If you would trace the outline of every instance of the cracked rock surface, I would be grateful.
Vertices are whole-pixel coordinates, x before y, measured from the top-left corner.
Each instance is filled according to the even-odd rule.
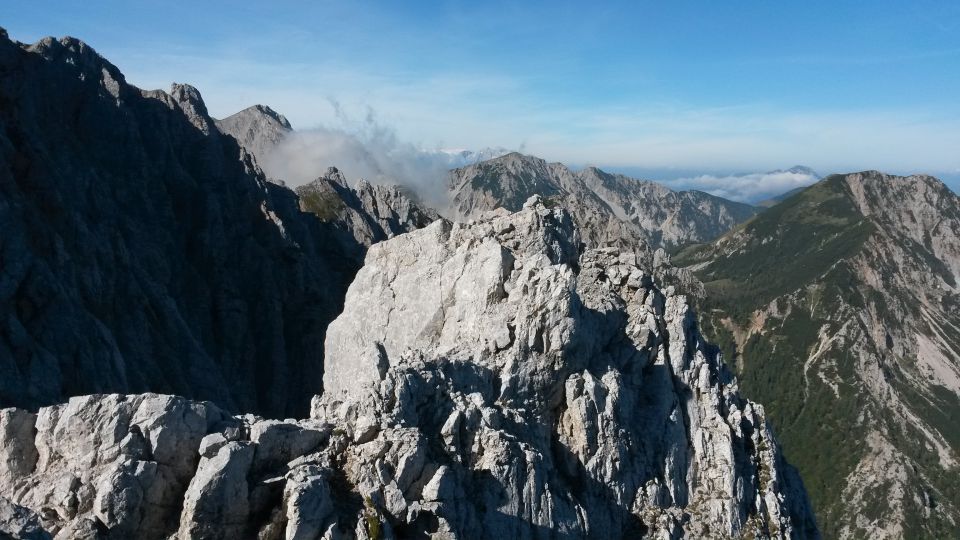
[[[634,254],[607,248],[580,252],[577,230],[564,210],[547,208],[534,197],[522,210],[466,225],[441,221],[372,246],[347,295],[344,312],[327,330],[325,393],[313,399],[310,418],[284,421],[229,415],[210,403],[156,395],[102,395],[82,397],[32,413],[8,408],[1,413],[0,524],[42,525],[42,533],[61,538],[411,538],[435,536],[441,538],[804,538],[817,536],[802,483],[783,459],[760,406],[740,398],[734,378],[698,332],[685,297],[659,285]],[[10,453],[14,439],[21,450]]]

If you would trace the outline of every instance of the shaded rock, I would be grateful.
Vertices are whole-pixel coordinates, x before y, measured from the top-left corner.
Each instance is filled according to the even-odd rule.
[[[9,485],[17,478],[29,474],[33,471],[39,456],[37,449],[34,443],[36,415],[20,409],[0,409],[0,438],[4,443],[0,448],[0,485]]]
[[[289,128],[280,116],[259,106],[215,125],[197,88],[175,83],[168,92],[142,90],[127,83],[121,72],[80,40],[47,38],[29,46],[2,36],[0,44],[0,215],[2,272],[0,276],[0,309],[10,317],[0,331],[0,405],[33,409],[84,394],[155,391],[214,401],[231,410],[254,412],[271,417],[306,416],[310,397],[321,391],[322,343],[326,326],[342,308],[344,293],[373,237],[358,241],[343,223],[330,223],[301,210],[297,194],[266,179],[250,153],[258,151],[246,136],[261,120],[275,127],[275,135]],[[360,197],[350,194],[360,222],[400,224],[412,210],[403,203],[377,205],[379,215],[367,215]]]
[[[16,540],[49,540],[53,537],[42,528],[39,516],[27,508],[14,504],[4,497],[0,497],[0,537]]]

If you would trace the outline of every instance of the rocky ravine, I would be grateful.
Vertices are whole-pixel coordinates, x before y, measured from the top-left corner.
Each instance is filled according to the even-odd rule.
[[[709,291],[701,313],[704,325],[738,363],[744,392],[765,404],[790,459],[798,466],[808,487],[825,536],[840,538],[954,538],[960,530],[960,221],[960,199],[937,179],[923,175],[903,177],[871,171],[830,177],[784,201],[710,245],[691,248],[677,258],[695,268]]]
[[[417,538],[431,534],[459,538],[606,538],[647,536],[655,538],[811,538],[817,533],[800,480],[782,458],[761,406],[740,398],[736,382],[697,331],[685,298],[658,287],[632,254],[610,248],[579,253],[577,232],[565,211],[547,208],[534,198],[523,210],[467,225],[438,221],[427,227],[374,245],[348,292],[345,308],[326,334],[325,394],[314,399],[310,419],[278,421],[228,415],[210,403],[154,394],[81,396],[34,413],[10,408],[0,412],[0,525],[9,532],[19,526],[23,537],[45,538],[42,528],[60,538]]]

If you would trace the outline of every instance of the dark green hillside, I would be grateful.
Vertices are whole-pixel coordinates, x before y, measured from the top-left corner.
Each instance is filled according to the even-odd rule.
[[[892,511],[886,484],[863,494],[854,509],[842,491],[849,477],[870,454],[867,436],[873,429],[889,435],[891,444],[912,462],[900,511],[904,516],[905,537],[929,538],[956,537],[955,525],[943,518],[960,504],[960,471],[943,469],[936,450],[929,445],[919,427],[905,421],[891,407],[907,407],[930,428],[943,434],[949,446],[960,448],[960,397],[940,386],[924,384],[916,369],[916,350],[909,348],[904,356],[895,355],[890,340],[874,339],[879,327],[867,325],[864,313],[873,313],[894,334],[905,318],[918,322],[913,331],[927,332],[915,291],[897,284],[905,265],[941,279],[951,288],[955,280],[949,267],[926,246],[900,234],[891,214],[866,218],[856,206],[845,176],[832,176],[783,200],[710,244],[689,245],[674,255],[673,262],[679,266],[694,266],[708,293],[699,303],[700,325],[737,369],[743,392],[766,407],[788,459],[800,470],[825,538],[837,538],[855,515],[877,524],[889,519]],[[883,380],[903,401],[893,403],[870,393],[866,380],[870,369],[878,369]],[[959,323],[949,309],[939,336],[958,351],[960,338],[951,331]],[[868,196],[877,197],[905,180],[874,174],[870,182],[892,182],[871,186]],[[943,289],[938,302],[946,306],[957,296]],[[861,269],[868,266],[878,283],[865,281]],[[950,216],[950,208],[937,209],[938,215]],[[903,253],[902,259],[891,259],[887,253]],[[868,537],[854,529],[853,538]]]
[[[701,319],[708,336],[723,335],[727,338],[718,340],[726,358],[736,360],[741,387],[746,395],[765,405],[788,458],[800,471],[814,507],[824,537],[836,537],[832,528],[834,511],[842,502],[837,483],[851,473],[863,454],[862,440],[864,434],[858,427],[858,415],[875,415],[865,394],[856,385],[840,383],[834,388],[817,377],[805,377],[804,362],[817,342],[820,329],[825,326],[832,331],[839,329],[830,316],[844,304],[861,303],[862,299],[854,297],[857,293],[846,288],[841,264],[816,287],[801,292],[789,314],[781,318],[769,317],[763,325],[764,333],[755,333],[738,346],[728,331],[716,331],[733,312],[748,314],[759,305],[738,303],[735,299],[709,300],[712,309]],[[855,358],[833,349],[826,354],[834,365],[836,380],[854,381]],[[818,305],[812,312],[799,307],[805,305]],[[818,298],[831,299],[827,302],[819,302]]]
[[[780,195],[756,203],[755,206],[762,208],[769,208],[778,204],[796,194],[801,192],[807,188],[807,186],[803,186],[788,191]]]
[[[813,281],[824,274],[838,261],[855,253],[873,231],[873,225],[858,212],[846,193],[842,177],[832,176],[761,213],[712,244],[692,246],[675,255],[672,261],[680,267],[706,260],[712,261],[699,275],[707,287],[708,297],[718,302],[731,304],[729,313],[741,322],[754,308]]]

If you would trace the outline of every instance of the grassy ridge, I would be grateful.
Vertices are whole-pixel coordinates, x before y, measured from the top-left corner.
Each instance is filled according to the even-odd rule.
[[[738,351],[732,334],[721,325],[720,318],[728,316],[721,308],[714,308],[702,323],[707,334],[716,340],[727,358],[737,357],[741,388],[746,396],[764,405],[788,459],[800,471],[825,538],[838,537],[837,518],[843,502],[839,488],[863,456],[864,431],[855,427],[869,405],[866,397],[852,384],[840,384],[833,388],[814,374],[808,379],[804,373],[804,362],[817,342],[821,327],[834,324],[822,316],[794,308],[784,318],[768,318],[764,326],[765,333],[753,333]],[[832,351],[819,361],[830,362],[838,380],[854,380],[855,359]]]
[[[870,361],[912,411],[943,435],[953,448],[960,448],[960,397],[938,385],[914,386],[918,375],[915,357],[894,358],[890,351],[891,343],[874,343],[860,315],[868,308],[887,325],[894,326],[905,316],[920,321],[919,305],[913,295],[897,288],[898,262],[886,258],[883,251],[863,249],[879,225],[862,215],[854,204],[843,177],[834,175],[787,199],[710,244],[687,246],[672,257],[677,266],[700,265],[697,273],[709,293],[697,306],[702,330],[721,348],[727,361],[736,366],[744,394],[764,405],[789,460],[800,470],[825,539],[839,537],[841,522],[849,521],[851,509],[841,493],[849,476],[870,450],[865,443],[869,428],[880,428],[894,446],[918,466],[908,465],[908,481],[902,502],[906,538],[954,538],[958,532],[933,509],[944,506],[952,513],[960,504],[960,470],[945,470],[925,435],[869,395],[859,373]],[[952,272],[923,245],[897,235],[896,240],[910,262],[953,283]],[[870,489],[860,501],[859,517],[879,523],[891,519],[887,489]],[[855,258],[875,270],[881,282],[875,288],[861,281],[859,271],[850,263]],[[956,295],[944,294],[940,300],[947,315],[960,309]],[[947,323],[941,331],[948,345],[960,348],[960,339]],[[821,336],[846,336],[833,344],[821,343]],[[731,322],[740,336],[752,332],[744,342],[737,343]],[[805,364],[816,350],[820,352],[805,374]],[[764,311],[765,319],[754,318],[757,311]],[[897,231],[885,228],[884,239]]]
[[[723,305],[737,322],[744,323],[754,309],[817,279],[828,271],[836,262],[856,253],[874,230],[874,226],[859,213],[847,195],[842,177],[833,176],[765,211],[713,244],[688,247],[675,255],[672,261],[680,267],[707,260],[712,263],[699,274],[707,289],[708,297]]]

